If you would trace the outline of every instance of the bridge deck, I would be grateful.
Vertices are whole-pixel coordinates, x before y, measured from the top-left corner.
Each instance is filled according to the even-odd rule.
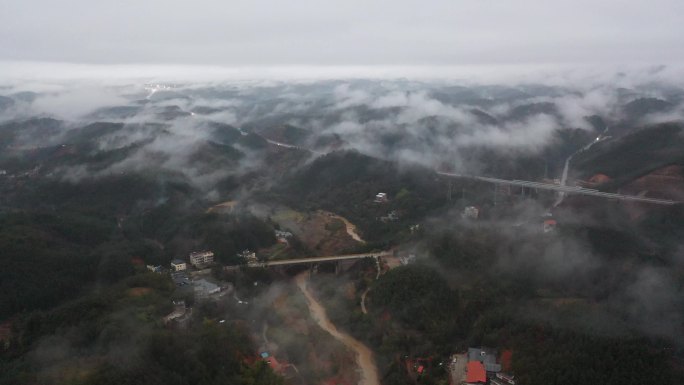
[[[369,257],[380,257],[390,255],[393,253],[385,252],[378,252],[376,253],[370,253],[354,254],[334,256],[303,258],[284,260],[269,261],[264,263],[267,266],[271,266],[288,265],[308,263],[325,262],[346,260],[355,259],[361,259]]]
[[[291,265],[312,263],[329,262],[359,259],[370,257],[384,257],[394,255],[390,252],[384,251],[382,252],[366,253],[331,256],[298,258],[294,259],[282,260],[268,261],[258,265],[262,267],[278,266]],[[228,268],[235,267],[237,266],[228,266]]]

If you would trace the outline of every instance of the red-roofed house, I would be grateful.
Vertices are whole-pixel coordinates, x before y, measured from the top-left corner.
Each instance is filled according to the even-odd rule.
[[[467,365],[467,369],[466,383],[471,384],[486,383],[487,379],[486,378],[486,374],[484,366],[481,361],[470,361]]]

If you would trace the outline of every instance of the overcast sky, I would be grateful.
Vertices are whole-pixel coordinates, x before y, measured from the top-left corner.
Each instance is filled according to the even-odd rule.
[[[182,64],[232,66],[404,65],[413,66],[532,64],[667,64],[684,62],[684,0],[420,0],[367,1],[344,0],[244,0],[0,0],[0,61],[50,61],[104,64]]]

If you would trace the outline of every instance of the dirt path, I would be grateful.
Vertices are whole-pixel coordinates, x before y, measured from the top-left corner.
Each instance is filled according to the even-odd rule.
[[[231,213],[238,204],[239,203],[237,201],[231,200],[233,201],[228,201],[217,204],[211,207],[206,210],[206,213],[211,213],[215,211],[224,210],[228,209]]]
[[[346,228],[346,232],[356,241],[362,243],[367,243],[360,236],[357,232],[357,229],[355,225],[345,218],[336,214],[332,213],[327,213],[333,218],[338,219],[344,222]]]
[[[329,333],[336,339],[352,350],[356,353],[357,364],[360,370],[361,378],[358,385],[380,385],[377,368],[374,361],[372,351],[366,346],[346,333],[340,332],[328,318],[325,310],[309,290],[307,284],[308,272],[300,273],[296,278],[297,285],[307,299],[307,304],[311,313],[312,317],[320,327]]]

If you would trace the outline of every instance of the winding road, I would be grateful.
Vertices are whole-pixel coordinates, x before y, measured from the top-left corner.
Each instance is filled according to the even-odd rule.
[[[308,272],[304,272],[297,275],[296,280],[297,285],[307,299],[307,304],[312,317],[318,325],[347,347],[356,353],[356,361],[360,371],[360,378],[359,385],[380,385],[377,367],[374,360],[372,351],[365,345],[351,336],[338,330],[334,324],[330,321],[325,310],[322,305],[318,302],[309,289],[307,284]]]

